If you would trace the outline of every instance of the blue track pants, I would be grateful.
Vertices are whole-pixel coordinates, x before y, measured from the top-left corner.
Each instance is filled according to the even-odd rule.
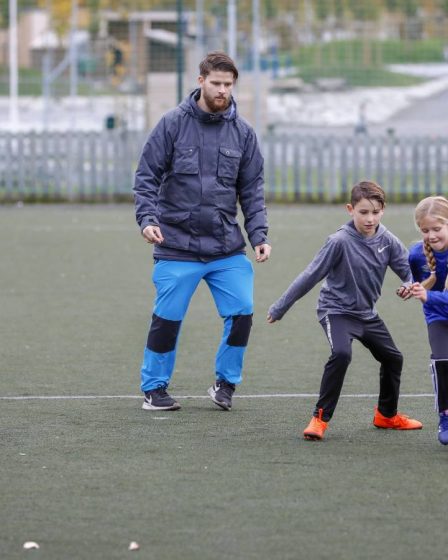
[[[160,260],[155,263],[153,273],[153,281],[156,288],[156,296],[153,315],[141,369],[141,388],[144,392],[169,384],[175,364],[177,342],[181,325],[191,299],[200,281],[204,279],[212,294],[219,314],[224,320],[224,332],[216,355],[215,368],[216,378],[236,384],[241,383],[243,362],[252,322],[253,304],[253,268],[249,259],[244,255],[238,255],[205,263],[164,260]]]

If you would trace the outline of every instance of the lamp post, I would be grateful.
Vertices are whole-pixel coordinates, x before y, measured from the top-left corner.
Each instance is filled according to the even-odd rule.
[[[253,20],[252,25],[252,37],[253,59],[253,73],[254,109],[254,128],[259,140],[261,140],[261,126],[260,103],[260,83],[261,79],[260,70],[260,49],[259,45],[260,27],[260,13],[259,15],[260,5],[259,0],[252,0],[252,16]]]
[[[9,112],[9,116],[11,128],[13,131],[17,128],[19,120],[18,103],[18,42],[17,19],[17,0],[9,0],[9,75],[10,81]]]
[[[78,78],[77,55],[77,46],[76,42],[77,40],[78,10],[78,0],[72,0],[71,15],[70,45],[69,55],[70,57],[70,96],[73,103],[78,93]]]
[[[203,57],[204,53],[204,16],[204,0],[196,0],[196,63],[199,64]]]
[[[183,30],[183,4],[182,0],[177,0],[176,4],[177,6],[177,54],[176,58],[177,68],[177,102],[180,103],[183,98]]]
[[[237,48],[237,34],[236,27],[237,29],[236,20],[236,0],[228,0],[227,18],[228,24],[228,55],[236,62]]]

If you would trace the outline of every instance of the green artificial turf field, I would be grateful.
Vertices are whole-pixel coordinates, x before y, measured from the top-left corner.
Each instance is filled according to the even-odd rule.
[[[379,310],[405,357],[400,410],[424,421],[424,430],[409,433],[378,430],[371,425],[378,386],[378,365],[357,341],[340,403],[323,442],[305,442],[300,435],[310,418],[329,348],[315,315],[318,287],[292,308],[282,321],[269,326],[265,319],[268,307],[306,265],[329,234],[348,219],[343,206],[269,206],[273,252],[269,263],[255,265],[256,283],[254,325],[245,364],[245,378],[230,413],[219,410],[205,395],[213,379],[214,354],[220,338],[221,323],[205,285],[195,294],[182,330],[176,367],[170,390],[183,406],[177,413],[141,411],[139,369],[153,301],[151,248],[140,238],[131,206],[54,206],[0,207],[0,376],[0,557],[6,560],[28,557],[49,560],[138,558],[168,560],[246,559],[417,560],[446,554],[446,500],[448,451],[438,443],[430,377],[427,371],[429,349],[419,302],[402,302],[393,294],[399,279],[388,273]],[[412,206],[390,205],[382,221],[407,244],[419,238],[412,221]],[[23,551],[24,541],[38,541],[40,550]],[[131,540],[140,543],[140,551],[127,551]]]

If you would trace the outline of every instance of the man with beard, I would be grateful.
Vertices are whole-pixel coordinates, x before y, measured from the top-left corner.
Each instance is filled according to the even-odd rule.
[[[223,335],[217,352],[215,364],[215,381],[208,393],[214,403],[224,410],[231,410],[234,387],[242,381],[243,360],[252,324],[253,304],[253,267],[245,252],[245,241],[236,218],[238,202],[244,217],[244,225],[249,241],[255,252],[255,262],[265,262],[269,257],[271,248],[267,241],[268,230],[264,197],[263,160],[254,131],[238,114],[232,90],[238,76],[238,71],[232,59],[222,52],[213,52],[208,54],[200,64],[199,86],[178,107],[164,115],[147,139],[137,168],[134,190],[136,217],[145,241],[154,245],[153,281],[156,289],[155,303],[141,370],[141,390],[145,394],[143,410],[177,410],[181,405],[167,393],[175,362],[178,335],[191,298],[201,280],[207,283],[224,324]]]

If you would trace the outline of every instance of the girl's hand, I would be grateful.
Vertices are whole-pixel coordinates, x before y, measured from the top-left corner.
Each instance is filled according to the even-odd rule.
[[[412,295],[417,299],[418,299],[424,303],[427,301],[427,290],[419,283],[413,283],[411,287]]]
[[[268,313],[267,318],[268,323],[272,323],[276,322],[276,320],[272,318],[273,317],[269,314]]]
[[[402,286],[396,290],[396,295],[402,299],[407,300],[413,297],[412,290],[411,291],[412,286]]]

